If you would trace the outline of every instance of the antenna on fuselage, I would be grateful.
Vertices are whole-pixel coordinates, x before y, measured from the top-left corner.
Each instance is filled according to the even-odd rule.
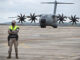
[[[73,4],[75,3],[70,3],[58,2],[56,0],[53,2],[42,2],[42,4],[54,4],[54,12],[53,13],[55,17],[56,15],[57,5],[60,4]]]

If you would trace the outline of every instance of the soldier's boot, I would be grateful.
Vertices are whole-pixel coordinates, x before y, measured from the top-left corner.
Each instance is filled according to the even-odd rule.
[[[10,55],[6,58],[9,59],[11,58],[11,53],[8,54]]]
[[[18,54],[17,52],[16,55],[16,59],[19,59]]]
[[[18,50],[19,49],[15,48],[16,58],[17,60],[18,58]]]

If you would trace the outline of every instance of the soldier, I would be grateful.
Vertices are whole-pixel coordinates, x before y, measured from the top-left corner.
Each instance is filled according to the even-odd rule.
[[[18,58],[18,38],[19,26],[16,26],[16,21],[14,20],[13,19],[12,24],[13,25],[9,26],[8,35],[9,33],[8,39],[8,43],[9,49],[8,54],[10,55],[6,58],[10,59],[11,57],[12,47],[14,43],[15,52],[16,58],[17,60]]]

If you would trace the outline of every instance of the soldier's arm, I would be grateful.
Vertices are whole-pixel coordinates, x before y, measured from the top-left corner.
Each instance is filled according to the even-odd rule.
[[[17,29],[15,29],[17,30],[12,32],[15,34],[17,34],[19,32],[19,28]]]
[[[13,33],[9,28],[8,33],[9,34],[13,34]]]
[[[8,34],[13,34],[13,33],[10,26],[9,25]]]

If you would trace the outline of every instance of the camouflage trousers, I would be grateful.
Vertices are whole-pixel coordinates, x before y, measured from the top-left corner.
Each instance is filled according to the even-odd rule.
[[[14,44],[15,53],[18,53],[18,40],[17,42],[16,38],[10,38],[9,43],[9,49],[8,53],[11,53],[12,51],[12,47]]]

